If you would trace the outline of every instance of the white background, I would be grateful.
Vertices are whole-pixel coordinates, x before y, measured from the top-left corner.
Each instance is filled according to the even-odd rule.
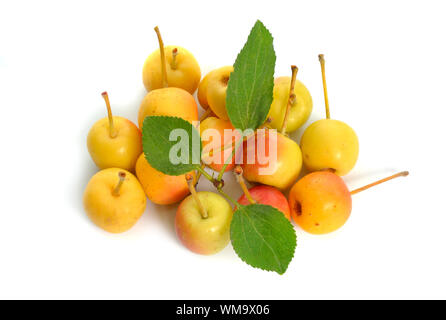
[[[1,110],[0,237],[0,298],[250,298],[254,299],[347,298],[446,298],[445,211],[445,87],[446,61],[444,1],[182,1],[90,1],[2,1],[0,5],[0,106]],[[145,214],[134,228],[122,235],[107,234],[93,225],[83,211],[82,196],[85,185],[96,169],[86,150],[86,134],[95,121],[106,115],[101,91],[109,91],[114,114],[124,116],[136,122],[139,105],[145,93],[141,78],[142,66],[147,55],[157,48],[154,26],[159,24],[165,43],[185,46],[195,55],[205,73],[220,66],[232,64],[257,18],[261,19],[274,35],[277,55],[276,75],[288,75],[291,63],[300,66],[298,77],[309,89],[314,99],[314,111],[310,122],[324,117],[323,96],[317,53],[326,53],[327,77],[332,117],[348,122],[357,132],[360,142],[360,156],[356,167],[345,179],[351,189],[401,170],[410,170],[410,175],[354,196],[352,217],[341,230],[326,236],[311,236],[298,229],[298,248],[287,272],[283,276],[251,268],[236,257],[231,246],[215,256],[200,256],[187,251],[177,240],[173,226],[175,206],[163,207],[149,204]],[[227,187],[232,196],[240,196],[239,188]],[[203,179],[199,190],[212,189]]]

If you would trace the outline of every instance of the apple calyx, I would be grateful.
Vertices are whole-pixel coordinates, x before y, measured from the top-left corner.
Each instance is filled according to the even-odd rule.
[[[192,175],[188,173],[185,177],[189,187],[189,189],[198,207],[200,214],[204,220],[205,219],[208,218],[208,214],[205,207],[202,204],[199,198],[194,185],[194,179]]]
[[[105,91],[101,94],[105,101],[107,109],[109,122],[109,132],[110,138],[114,138],[117,136],[117,132],[114,126],[113,117],[109,100],[108,93]]]
[[[390,176],[372,183],[356,189],[350,192],[351,195],[361,192],[370,188],[377,185],[393,179],[399,177],[404,177],[409,175],[409,172],[407,171],[403,171]]]
[[[291,106],[295,103],[296,97],[294,90],[296,79],[296,77],[298,70],[297,66],[293,65],[291,67],[292,74],[291,81],[290,85],[289,98],[287,102],[287,105],[281,129],[281,133],[284,134],[286,133],[286,129],[288,118],[289,112],[291,108]]]
[[[118,197],[120,195],[120,191],[124,181],[125,181],[126,177],[126,173],[122,171],[121,171],[118,173],[119,181],[115,188],[113,189],[112,194],[113,196]]]
[[[325,102],[326,115],[326,119],[330,119],[330,114],[328,98],[326,82],[325,69],[325,63],[324,54],[319,54],[319,61],[321,66],[321,70],[323,83],[324,96]]]
[[[162,79],[163,83],[163,87],[166,88],[168,87],[167,73],[166,66],[166,61],[165,54],[164,45],[160,31],[158,26],[157,25],[154,29],[157,35],[158,40],[159,44],[160,55],[161,59]]]
[[[212,183],[216,189],[221,190],[224,186],[224,180],[222,179],[218,180],[213,178],[211,182],[212,182]]]
[[[236,166],[234,169],[234,173],[237,181],[241,187],[246,197],[249,201],[251,204],[255,204],[256,202],[252,197],[247,187],[243,177],[243,170],[240,166]]]

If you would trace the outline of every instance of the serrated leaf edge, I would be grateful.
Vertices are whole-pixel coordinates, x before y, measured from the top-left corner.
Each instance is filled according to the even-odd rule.
[[[149,115],[151,116],[146,116],[143,121],[143,125],[141,131],[142,138],[143,152],[145,160],[152,166],[147,158],[148,153],[144,149],[144,135],[143,128],[145,127],[145,123],[147,122],[149,118],[156,118],[161,119],[159,118],[170,119],[181,120],[187,122],[191,125],[192,128],[196,130],[198,135],[200,138],[200,160],[202,155],[201,153],[202,151],[202,144],[200,135],[197,129],[193,124],[186,120],[180,117],[175,116],[157,115]],[[191,164],[197,168],[200,167],[198,164]],[[167,175],[169,175],[161,171],[154,167],[154,169],[155,169]]]
[[[257,20],[254,26],[253,26],[246,42],[242,49],[241,49],[237,55],[236,61],[235,61],[233,65],[234,67],[234,72],[238,66],[237,61],[240,55],[245,48],[247,43],[248,43],[249,39],[252,35],[251,33],[254,28],[259,24],[265,29],[270,37],[271,37],[272,43],[274,42],[274,38],[272,34],[269,30],[263,23],[262,21],[258,20]],[[243,124],[244,129],[252,129],[254,130],[258,128],[247,128],[246,121],[244,121],[244,126]],[[276,62],[277,58],[273,47],[274,61],[274,67]],[[273,90],[274,84],[274,73],[273,71],[272,79],[273,79],[272,84],[272,88]],[[272,97],[271,102],[272,104],[273,96],[273,91],[272,89],[271,91],[271,97]],[[253,112],[250,116],[249,114],[249,119],[248,124],[252,118]],[[228,87],[230,86],[231,78],[230,76],[228,83]],[[265,115],[265,119],[262,120],[265,121],[267,117],[268,113],[268,111]],[[239,108],[238,114],[239,113],[240,118],[242,118]],[[228,97],[227,95],[226,100],[227,102]],[[232,122],[230,118],[231,124]]]
[[[279,272],[275,270],[271,270],[263,268],[259,266],[254,266],[249,263],[242,257],[241,257],[239,253],[232,243],[232,237],[231,240],[231,244],[236,254],[243,262],[252,267],[256,269],[259,269],[263,271],[271,272],[275,272],[279,274],[279,275],[283,275],[287,270],[289,266],[289,265],[294,258],[296,249],[297,247],[297,235],[296,231],[294,227],[290,221],[284,217],[290,224],[292,228],[292,230],[295,240],[292,249],[292,254],[290,257],[290,259],[286,265],[286,268],[282,271],[284,272]],[[256,205],[267,206],[272,208],[277,211],[282,215],[284,214],[277,209],[269,205],[260,204],[256,204]],[[236,214],[237,210],[233,213]]]

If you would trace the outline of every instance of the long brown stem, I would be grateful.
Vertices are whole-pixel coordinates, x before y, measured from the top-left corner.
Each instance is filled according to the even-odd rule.
[[[286,128],[288,120],[290,110],[292,105],[295,101],[296,97],[294,93],[294,89],[296,80],[296,76],[298,71],[298,68],[294,65],[292,65],[291,68],[292,74],[290,86],[289,96],[285,113],[284,118],[281,129],[281,133],[284,134],[286,133]]]
[[[349,193],[352,195],[361,192],[370,188],[377,185],[393,179],[398,177],[402,177],[410,175],[408,171],[402,171],[404,172],[400,172],[388,177],[377,181],[367,185],[354,190]]]
[[[168,83],[166,65],[166,60],[165,55],[164,44],[158,27],[157,25],[154,29],[156,33],[158,38],[161,61],[162,75],[163,86],[164,88],[168,87]]]
[[[326,115],[326,119],[330,119],[330,114],[328,98],[326,81],[325,68],[325,61],[324,56],[323,54],[319,54],[319,59],[321,67],[322,76],[323,84],[324,95],[325,103]]]
[[[113,117],[109,100],[108,94],[107,92],[103,92],[102,95],[105,101],[107,109],[109,122],[109,134],[111,138],[115,138],[117,134],[114,124]]]
[[[199,209],[199,211],[203,219],[204,219],[208,218],[208,214],[205,208],[200,200],[195,188],[194,183],[194,179],[192,175],[190,174],[186,174],[186,179],[188,183],[189,189]]]
[[[255,204],[256,202],[252,197],[245,183],[244,179],[242,175],[243,174],[243,170],[240,166],[236,166],[234,170],[234,173],[237,181],[240,185],[246,197],[249,201],[251,204]]]
[[[118,174],[119,178],[119,181],[112,193],[114,197],[115,195],[116,197],[120,195],[120,191],[124,181],[125,181],[126,175],[126,173],[122,171],[121,170]]]

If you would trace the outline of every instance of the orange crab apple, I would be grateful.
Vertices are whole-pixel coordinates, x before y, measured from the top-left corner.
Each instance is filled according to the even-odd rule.
[[[200,135],[202,139],[203,147],[203,156],[202,158],[203,162],[214,170],[219,172],[223,167],[226,160],[230,157],[237,142],[240,138],[239,131],[235,130],[230,121],[223,120],[215,117],[208,117],[200,123]],[[226,171],[232,170],[235,165],[235,155],[225,170]]]
[[[307,175],[298,181],[291,189],[289,195],[289,203],[291,210],[291,215],[295,223],[299,225],[304,230],[313,234],[323,234],[331,232],[343,226],[348,219],[352,209],[352,202],[350,193],[342,178],[335,174],[329,171],[319,171]]]
[[[192,122],[198,120],[198,108],[193,96],[183,89],[171,87],[169,88],[164,88],[151,91],[146,95],[141,104],[138,116],[138,123],[140,128],[142,128],[144,119],[148,116],[165,116],[180,117],[187,121]]]
[[[344,225],[350,216],[352,209],[352,199],[351,195],[358,193],[376,185],[395,178],[408,175],[407,171],[398,173],[386,178],[357,189],[350,192],[343,179],[338,175],[329,170],[312,172],[305,176],[296,183],[289,192],[289,205],[291,209],[291,215],[295,223],[299,225],[304,231],[314,234],[324,234],[332,232],[338,229]]]
[[[189,193],[189,188],[184,175],[174,176],[167,175],[153,168],[147,161],[143,153],[141,154],[137,161],[135,171],[136,169],[136,174],[148,198],[154,203],[162,205],[174,204],[184,199]],[[194,178],[196,173],[192,172],[192,174]]]
[[[300,148],[294,141],[272,129],[258,129],[254,135],[250,137],[244,142],[243,151],[243,161],[236,159],[237,162],[243,162],[242,167],[244,176],[248,181],[255,182],[272,186],[282,190],[286,189],[292,185],[297,179],[302,167],[302,154]]]

